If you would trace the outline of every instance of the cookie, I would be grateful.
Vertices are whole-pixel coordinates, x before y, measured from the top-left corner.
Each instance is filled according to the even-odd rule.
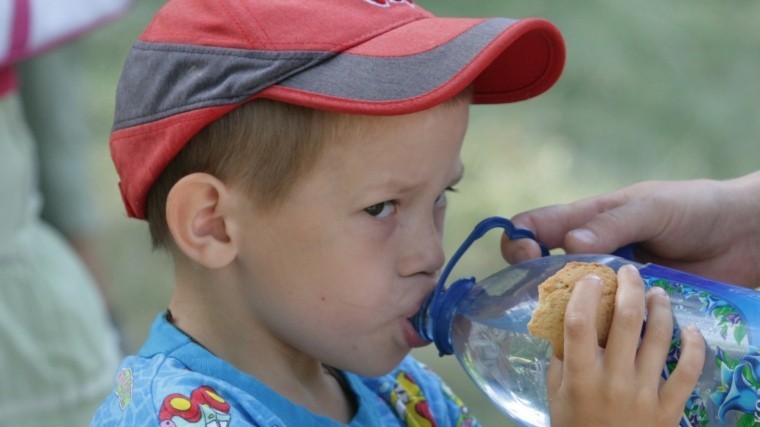
[[[569,262],[563,268],[540,284],[538,288],[539,298],[539,305],[534,311],[531,319],[527,326],[531,334],[537,337],[549,340],[555,355],[562,360],[564,355],[564,320],[565,312],[571,293],[577,282],[589,275],[595,275],[600,277],[603,285],[602,294],[598,309],[596,324],[598,342],[601,347],[605,347],[614,311],[614,304],[617,287],[617,277],[614,271],[609,267],[599,263]]]

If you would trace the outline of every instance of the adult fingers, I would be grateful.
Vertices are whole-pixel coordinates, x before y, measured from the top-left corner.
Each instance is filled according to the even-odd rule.
[[[583,224],[590,218],[597,214],[596,205],[590,198],[570,204],[546,206],[515,215],[512,220],[516,227],[531,230],[535,235],[537,240],[551,249],[563,246],[567,232]],[[541,250],[537,243],[529,239],[519,239],[513,240],[504,235],[501,241],[501,251],[504,258],[512,264],[529,260],[541,256]]]
[[[646,241],[652,239],[665,226],[664,219],[656,215],[652,215],[653,209],[641,200],[635,200],[607,209],[600,208],[600,212],[573,230],[569,230],[565,238],[564,246],[568,253],[581,253],[585,252],[598,253],[609,253],[627,244]],[[599,201],[602,205],[606,203]]]
[[[581,226],[594,216],[599,213],[597,204],[591,199],[585,199],[571,204],[555,205],[548,206],[520,213],[514,216],[512,220],[517,227],[526,228],[534,232],[539,241],[551,248],[563,246],[567,232]]]
[[[511,264],[515,264],[521,262],[536,258],[541,256],[541,250],[537,242],[526,238],[513,240],[508,238],[504,233],[501,240],[501,251],[505,260]]]
[[[668,219],[664,216],[653,216],[652,213],[661,202],[661,198],[638,196],[647,193],[651,183],[636,185],[614,192],[581,200],[570,204],[548,206],[524,212],[514,216],[512,220],[516,226],[532,230],[539,241],[551,248],[563,247],[568,253],[609,253],[630,243],[650,240],[666,226]],[[510,250],[510,243],[506,242],[505,258],[513,256],[513,252],[525,245],[517,244]]]

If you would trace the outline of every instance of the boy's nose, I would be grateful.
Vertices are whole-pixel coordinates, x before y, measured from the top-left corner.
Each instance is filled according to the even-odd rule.
[[[422,273],[422,274],[435,275],[443,266],[445,262],[445,256],[442,243],[442,231],[436,224],[434,220],[428,221],[421,221],[411,225],[406,234],[405,244],[402,249],[403,255],[401,263],[400,272],[403,276],[409,276]]]

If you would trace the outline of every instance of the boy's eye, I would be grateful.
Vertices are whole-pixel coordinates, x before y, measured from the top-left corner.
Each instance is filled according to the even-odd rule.
[[[437,197],[435,201],[435,206],[441,206],[445,204],[447,200],[446,192],[457,192],[456,188],[450,187],[449,187]]]
[[[370,206],[364,209],[368,214],[374,217],[381,218],[387,217],[392,214],[395,210],[395,204],[391,201],[387,201]]]

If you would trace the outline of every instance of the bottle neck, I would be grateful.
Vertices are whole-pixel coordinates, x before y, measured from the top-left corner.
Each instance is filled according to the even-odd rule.
[[[454,353],[451,337],[451,326],[460,300],[472,289],[476,282],[474,278],[456,280],[452,285],[445,289],[440,285],[426,300],[419,311],[411,320],[413,326],[420,337],[435,344],[440,356],[449,355]]]

